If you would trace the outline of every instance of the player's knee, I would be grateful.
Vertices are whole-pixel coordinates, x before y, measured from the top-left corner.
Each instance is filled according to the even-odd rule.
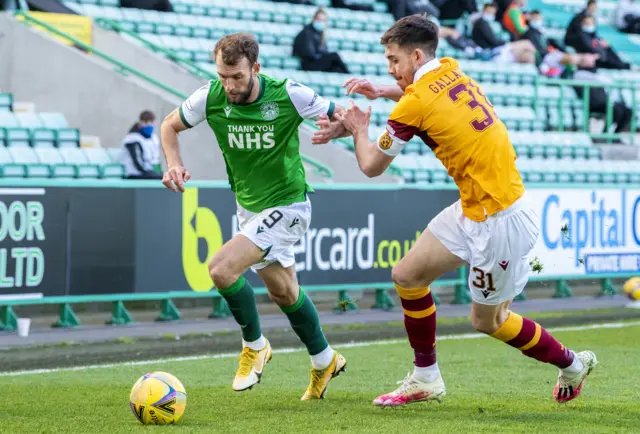
[[[392,268],[392,281],[397,285],[404,288],[417,288],[427,286],[432,283],[423,273],[412,270],[407,267],[402,266],[402,262]]]
[[[509,315],[505,311],[500,310],[500,311],[493,313],[489,315],[473,315],[471,319],[472,325],[475,329],[482,333],[489,334],[493,334],[503,325]]]
[[[226,288],[232,285],[240,276],[235,274],[230,266],[226,265],[223,260],[212,260],[209,264],[209,274],[214,284],[218,289],[222,288]]]
[[[269,288],[269,296],[271,300],[279,306],[291,306],[296,304],[298,297],[297,290],[297,286],[291,285],[285,284],[287,285],[280,285],[274,286]]]

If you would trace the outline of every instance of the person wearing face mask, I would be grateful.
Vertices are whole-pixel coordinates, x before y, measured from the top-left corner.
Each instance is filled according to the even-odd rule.
[[[498,38],[492,26],[495,21],[498,7],[494,2],[485,4],[481,15],[473,22],[472,37],[473,41],[479,46],[484,49],[491,49],[498,54],[491,60],[500,63],[524,63],[533,64],[535,61],[535,48],[531,42],[527,40],[516,41],[509,43]]]
[[[325,9],[318,9],[314,15],[311,23],[305,26],[302,30],[296,37],[294,41],[292,54],[300,59],[302,69],[306,71],[320,71],[325,72],[348,73],[349,71],[347,67],[342,60],[338,53],[332,52],[328,52],[326,45],[326,30],[328,26],[328,18]]]
[[[581,24],[584,18],[587,16],[595,17],[597,13],[597,0],[589,0],[586,5],[585,9],[584,9],[574,16],[568,25],[564,40],[564,45],[573,47],[575,43],[579,40],[581,31]]]
[[[596,26],[595,19],[591,16],[587,15],[582,18],[580,29],[575,38],[570,38],[571,45],[578,53],[594,53],[600,56],[596,64],[596,68],[613,69],[630,69],[630,64],[623,61],[620,58],[610,45],[605,41],[599,38],[596,32]]]
[[[159,154],[159,142],[154,132],[155,115],[151,111],[145,110],[140,114],[139,119],[132,127],[122,143],[121,161],[125,167],[127,179],[162,179],[163,175],[154,170],[154,165],[157,163]]]

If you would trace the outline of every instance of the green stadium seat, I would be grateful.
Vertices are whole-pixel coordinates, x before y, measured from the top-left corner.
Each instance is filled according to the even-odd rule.
[[[100,178],[122,178],[124,175],[124,168],[117,160],[113,160],[105,149],[101,148],[85,148],[80,150],[84,153],[88,163],[98,166],[100,170]]]
[[[89,163],[85,153],[79,148],[64,148],[59,150],[62,158],[65,163],[75,166],[76,177],[81,178],[100,178],[100,170],[98,165]]]
[[[76,175],[76,171],[73,165],[65,163],[58,149],[54,148],[36,148],[34,151],[40,163],[48,165],[50,169],[51,176],[54,178],[74,178]]]
[[[6,148],[0,147],[0,176],[5,177],[16,177],[23,178],[27,175],[25,166],[21,164],[14,163],[12,158],[9,152]]]
[[[66,147],[78,147],[80,142],[80,133],[78,129],[70,128],[65,118],[61,113],[49,112],[40,112],[38,115],[42,122],[44,128],[56,130],[57,146],[61,148]]]
[[[49,165],[41,163],[38,158],[33,149],[26,147],[10,147],[8,150],[13,163],[24,166],[26,171],[26,176],[32,178],[49,178],[51,175]]]
[[[0,111],[12,111],[13,102],[13,98],[12,94],[4,93],[0,93]]]

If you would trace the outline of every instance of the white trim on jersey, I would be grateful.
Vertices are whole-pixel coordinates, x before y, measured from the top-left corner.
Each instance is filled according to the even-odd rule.
[[[180,116],[183,123],[189,128],[194,127],[206,119],[206,105],[211,83],[209,82],[197,90],[184,101],[180,107]]]
[[[288,79],[287,78],[286,89],[292,103],[301,117],[305,119],[311,119],[316,120],[322,115],[327,113],[330,117],[333,113],[333,103],[323,98],[317,94],[318,93],[306,86]]]

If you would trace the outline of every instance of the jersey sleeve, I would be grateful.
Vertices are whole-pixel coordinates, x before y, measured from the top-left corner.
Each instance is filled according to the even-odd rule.
[[[195,127],[198,124],[205,120],[206,116],[206,105],[210,87],[210,82],[197,90],[186,100],[182,103],[179,109],[180,118],[185,126],[189,128]]]
[[[287,80],[286,89],[292,103],[301,117],[305,119],[310,119],[317,120],[322,114],[327,114],[328,118],[332,116],[335,108],[335,104],[321,97],[315,91],[308,87],[291,80]]]
[[[387,122],[386,130],[381,134],[376,143],[379,149],[387,155],[395,157],[402,151],[408,141],[412,139],[418,133],[422,122],[422,118],[420,102],[413,95],[404,95],[395,106]]]

